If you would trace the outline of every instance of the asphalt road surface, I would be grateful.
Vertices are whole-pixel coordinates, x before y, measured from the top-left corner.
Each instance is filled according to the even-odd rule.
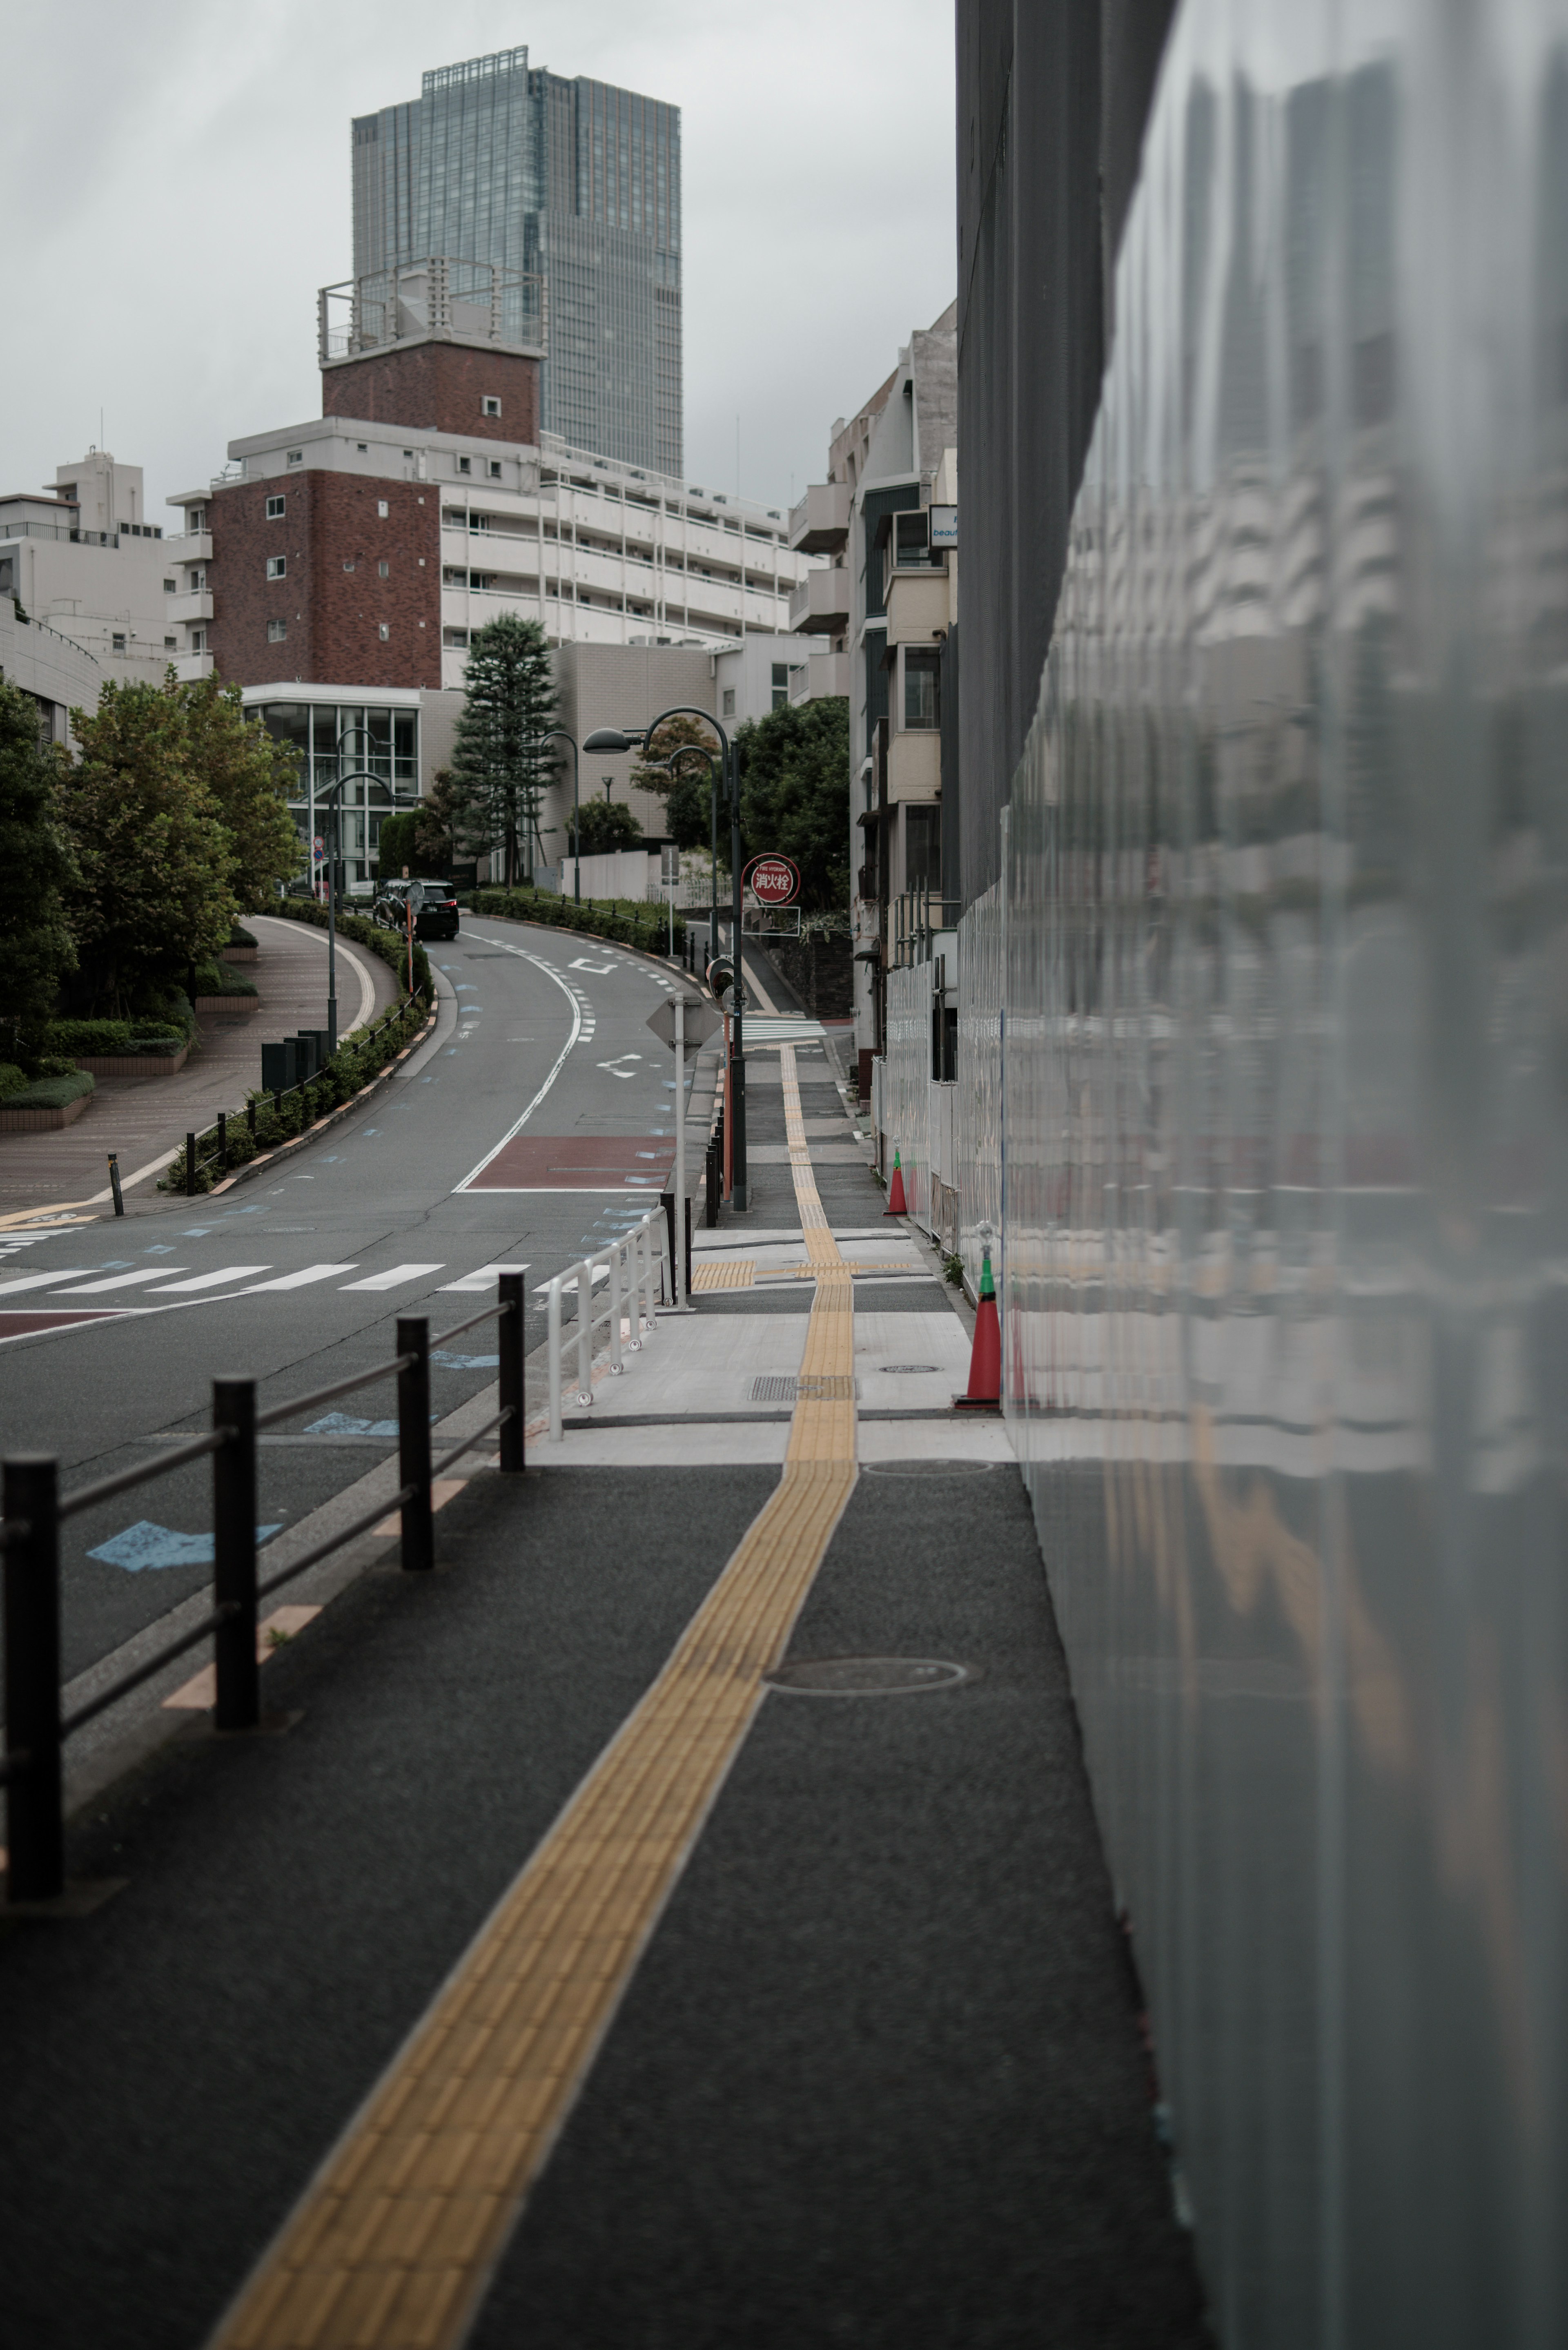
[[[184,1199],[72,1232],[0,1239],[0,1451],[57,1453],[66,1490],[144,1460],[159,1441],[207,1426],[213,1374],[254,1373],[262,1409],[391,1358],[397,1316],[427,1314],[438,1336],[493,1296],[494,1269],[527,1267],[528,1346],[544,1336],[544,1301],[535,1285],[633,1224],[663,1188],[673,1152],[674,1061],[645,1024],[677,974],[617,948],[521,925],[483,923],[431,952],[447,983],[437,1035],[389,1086],[318,1143],[211,1204]],[[211,1471],[203,1460],[68,1523],[63,1534],[65,1674],[73,1677],[210,1579]],[[257,1518],[265,1529],[294,1523],[395,1448],[395,1387],[390,1378],[261,1440]],[[442,1417],[496,1376],[494,1330],[482,1326],[432,1357],[432,1408]]]

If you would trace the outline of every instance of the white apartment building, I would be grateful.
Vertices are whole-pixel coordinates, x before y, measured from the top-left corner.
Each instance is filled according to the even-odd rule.
[[[179,665],[190,647],[183,604],[189,576],[187,550],[146,519],[142,468],[119,463],[109,452],[91,449],[79,462],[57,467],[55,483],[40,493],[0,496],[0,595],[20,605],[24,614],[90,653],[101,677],[128,681],[161,680],[171,660]]]

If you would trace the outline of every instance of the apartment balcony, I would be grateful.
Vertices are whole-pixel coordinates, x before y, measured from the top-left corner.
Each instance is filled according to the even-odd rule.
[[[211,620],[213,617],[213,596],[210,590],[182,592],[168,597],[165,603],[165,620],[170,623],[197,623]]]
[[[209,652],[176,654],[171,662],[177,681],[181,682],[195,682],[213,672],[213,656]]]
[[[847,544],[850,492],[847,483],[808,485],[803,499],[789,511],[788,544],[794,551],[803,554],[836,553]]]
[[[887,583],[888,643],[891,646],[902,643],[927,644],[946,632],[952,616],[950,607],[950,579],[945,568],[921,567],[892,570]]]
[[[161,551],[170,564],[212,560],[213,544],[210,529],[204,531],[166,535],[161,542]]]
[[[932,802],[940,797],[941,778],[940,735],[937,729],[906,729],[889,735],[887,763],[888,802]]]
[[[799,704],[825,698],[847,697],[849,691],[849,655],[846,652],[825,652],[812,651],[799,671],[791,670],[791,702]]]
[[[820,567],[813,569],[791,594],[788,608],[788,629],[797,633],[836,634],[848,626],[850,577],[847,568]]]

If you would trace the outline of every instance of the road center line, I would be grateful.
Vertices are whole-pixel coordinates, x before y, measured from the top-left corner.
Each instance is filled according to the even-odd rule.
[[[335,2147],[213,2338],[209,2350],[347,2350],[364,2342],[452,2350],[462,2338],[533,2182],[545,2162],[763,1697],[763,1676],[780,1658],[856,1481],[852,1284],[815,1190],[805,1143],[794,1049],[780,1047],[788,1143],[807,1253],[818,1271],[784,1474],[647,1694],[582,1783]]]

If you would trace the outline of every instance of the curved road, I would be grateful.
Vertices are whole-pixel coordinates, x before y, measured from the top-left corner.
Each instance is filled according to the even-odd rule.
[[[527,1266],[530,1347],[544,1335],[536,1284],[633,1223],[662,1188],[673,1149],[673,1058],[645,1024],[679,974],[627,951],[530,926],[483,921],[431,953],[441,980],[436,1036],[365,1107],[322,1139],[213,1202],[182,1200],[115,1222],[0,1243],[0,1450],[57,1452],[66,1490],[148,1457],[149,1442],[206,1426],[214,1373],[254,1373],[263,1408],[391,1358],[397,1315],[426,1313],[438,1335],[493,1297],[494,1268]],[[69,1523],[65,1532],[65,1674],[77,1674],[209,1579],[210,1469],[200,1461]],[[390,1451],[395,1394],[389,1379],[261,1441],[259,1520],[269,1528],[295,1522]],[[433,1361],[432,1406],[442,1417],[494,1378],[494,1333],[483,1326]],[[38,1330],[33,1317],[91,1309],[106,1317]]]

